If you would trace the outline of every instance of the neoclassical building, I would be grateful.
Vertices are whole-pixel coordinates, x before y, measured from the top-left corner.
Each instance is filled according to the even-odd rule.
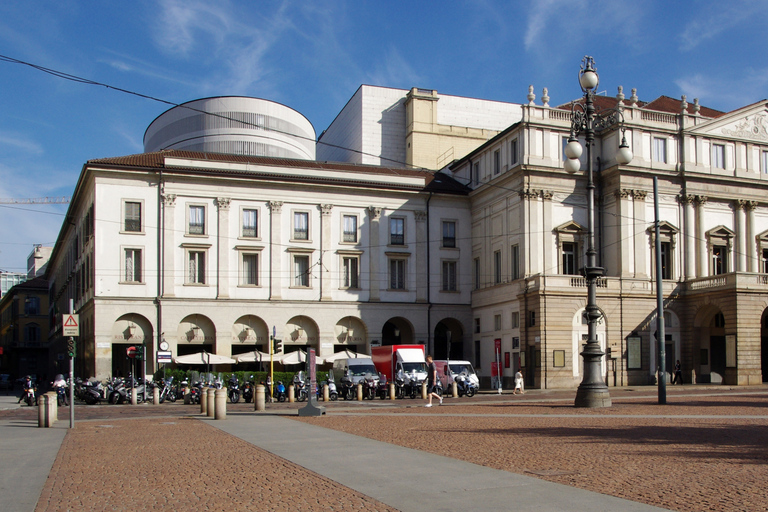
[[[471,322],[469,266],[470,214],[467,188],[446,175],[422,170],[171,150],[89,161],[84,166],[48,267],[55,338],[61,330],[61,317],[72,299],[81,324],[75,373],[100,378],[127,372],[126,347],[145,345],[148,372],[154,371],[157,348],[165,344],[175,356],[205,351],[230,356],[258,349],[266,352],[273,331],[288,352],[313,346],[320,357],[345,348],[367,353],[376,344],[419,343],[445,351],[448,335],[455,355],[472,351],[468,329]]]

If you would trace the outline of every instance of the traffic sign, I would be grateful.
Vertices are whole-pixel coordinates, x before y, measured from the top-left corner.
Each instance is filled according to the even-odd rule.
[[[79,314],[64,314],[62,316],[63,336],[79,336]]]
[[[136,347],[135,346],[131,346],[126,349],[127,353],[127,356],[130,358],[135,358],[138,352]]]

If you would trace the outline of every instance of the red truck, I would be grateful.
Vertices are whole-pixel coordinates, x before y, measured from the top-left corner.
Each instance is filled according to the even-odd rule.
[[[371,347],[371,356],[377,371],[386,376],[388,381],[392,382],[398,370],[402,369],[407,376],[414,375],[418,381],[423,381],[427,377],[424,345],[389,345],[385,346]]]

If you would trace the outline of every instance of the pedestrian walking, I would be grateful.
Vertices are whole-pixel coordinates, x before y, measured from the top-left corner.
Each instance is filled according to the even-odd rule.
[[[683,384],[682,377],[681,364],[680,360],[677,360],[674,367],[674,375],[672,383],[673,385],[679,382],[680,386],[681,385]]]
[[[432,402],[433,396],[439,400],[439,404],[442,405],[443,398],[436,392],[437,372],[437,368],[431,355],[427,355],[426,360],[428,366],[427,371],[427,389],[429,402],[424,407],[432,407]]]
[[[524,394],[524,381],[523,376],[519,368],[515,374],[514,379],[514,389],[513,394],[517,394],[518,388],[521,394]]]

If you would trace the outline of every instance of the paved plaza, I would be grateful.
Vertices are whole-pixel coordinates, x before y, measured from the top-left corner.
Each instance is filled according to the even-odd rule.
[[[76,429],[69,430],[68,408],[59,409],[59,420],[52,429],[37,428],[37,409],[15,405],[15,399],[0,396],[0,450],[4,463],[0,469],[0,496],[5,510],[20,512],[86,510],[352,510],[682,510],[768,510],[764,497],[768,478],[768,387],[684,386],[668,388],[667,405],[657,405],[656,388],[611,389],[613,407],[602,409],[577,409],[572,406],[574,391],[529,390],[524,396],[485,394],[471,398],[447,398],[444,405],[426,409],[422,400],[343,402],[328,403],[325,417],[299,418],[295,411],[304,404],[270,404],[267,413],[253,413],[251,404],[228,404],[227,420],[215,420],[199,415],[199,407],[181,404],[76,406]]]

